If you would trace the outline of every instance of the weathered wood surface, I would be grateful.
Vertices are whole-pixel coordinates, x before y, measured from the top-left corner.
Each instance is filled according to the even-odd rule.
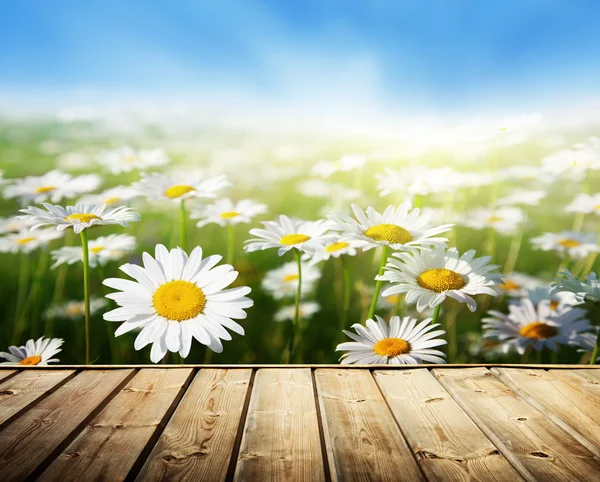
[[[0,480],[87,480],[294,481],[389,480],[576,481],[597,480],[600,469],[600,368],[579,366],[422,366],[349,368],[337,366],[163,366],[155,367],[0,367]]]

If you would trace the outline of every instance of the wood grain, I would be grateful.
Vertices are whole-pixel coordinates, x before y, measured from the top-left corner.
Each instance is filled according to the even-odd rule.
[[[570,385],[573,389],[582,391],[594,397],[600,397],[600,369],[592,370],[578,370],[548,370],[555,377]]]
[[[556,425],[543,413],[522,399],[485,368],[472,368],[463,370],[441,369],[434,369],[433,374],[479,427],[494,443],[500,451],[527,480],[575,481],[588,481],[597,480],[600,461],[586,448],[577,442],[572,436]]]
[[[182,480],[205,481],[216,481],[225,479],[252,373],[250,369],[209,369],[201,369],[195,377],[137,478],[138,481],[156,481],[161,480],[178,481]]]
[[[76,372],[72,370],[51,371],[47,370],[36,370],[34,371],[24,371],[0,384],[0,424],[2,424],[14,415],[44,395],[50,390]]]
[[[323,481],[325,476],[312,378],[309,369],[291,369],[261,369],[257,371],[252,392],[234,477],[235,481],[258,481],[267,480],[290,481]]]
[[[6,379],[14,374],[18,372],[18,370],[14,370],[2,369],[4,370],[0,370],[0,382],[4,381]]]
[[[423,475],[410,449],[407,445],[382,395],[369,371],[346,370],[342,368],[336,369],[319,369],[315,371],[319,402],[323,424],[323,429],[332,480],[352,481],[357,480],[369,480],[394,481],[401,477],[405,480],[424,480]]]
[[[69,435],[122,383],[132,374],[133,370],[84,371],[68,381],[45,399],[30,409],[0,432],[0,480],[22,480],[29,476],[44,459],[52,454]],[[66,371],[63,375],[67,376],[70,371]]]
[[[387,371],[375,370],[374,376],[407,440],[429,480],[459,481],[476,480],[513,481],[522,479],[496,448],[458,405],[426,368],[402,371]]]
[[[123,480],[127,475],[151,437],[159,427],[168,411],[192,373],[191,369],[152,369],[140,370],[112,400],[86,427],[79,435],[56,459],[40,477],[40,480],[81,480],[81,474],[85,474],[86,480]]]

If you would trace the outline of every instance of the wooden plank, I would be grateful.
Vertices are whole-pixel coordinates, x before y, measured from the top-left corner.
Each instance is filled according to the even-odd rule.
[[[4,370],[0,370],[0,382],[4,381],[4,380],[18,372],[18,370],[10,370],[2,369]]]
[[[600,459],[600,398],[590,397],[588,393],[576,386],[565,382],[544,370],[520,369],[508,369],[492,368],[492,373],[499,377],[501,381],[521,397],[529,402],[572,436]]]
[[[133,370],[108,370],[104,371],[84,371],[71,379],[0,432],[0,480],[24,480],[51,454],[81,425],[100,404],[126,380]]]
[[[549,420],[547,416],[520,398],[489,371],[485,368],[470,368],[461,370],[443,369],[434,369],[433,373],[440,382],[471,418],[521,474],[524,478],[531,480],[574,481],[592,481],[597,479],[600,462],[589,450],[580,444],[569,434]]]
[[[164,419],[192,373],[192,369],[153,369],[148,368],[138,372],[101,412],[95,417],[79,435],[55,460],[41,476],[39,480],[80,480],[83,473],[86,480],[124,480],[140,454],[162,423],[167,423]]]
[[[325,480],[325,475],[312,377],[309,369],[288,369],[262,369],[257,371],[234,475],[235,481],[258,481],[267,480],[290,481],[312,481],[316,482]]]
[[[250,369],[207,369],[200,370],[189,387],[137,478],[138,481],[179,480],[209,481],[224,480],[226,475],[244,406],[252,373]]]
[[[0,424],[2,424],[14,415],[44,395],[50,390],[70,376],[74,374],[75,370],[62,370],[58,371],[40,370],[33,371],[24,371],[9,379],[0,385]]]
[[[577,369],[573,370],[548,370],[555,377],[570,385],[574,390],[582,390],[590,395],[594,397],[600,397],[600,369],[590,370],[582,369]]]
[[[474,480],[514,481],[522,479],[510,464],[464,412],[427,369],[399,371],[375,371],[374,376],[407,440],[429,480],[459,481]]]
[[[368,370],[348,370],[339,367],[338,369],[319,369],[315,371],[319,402],[323,423],[323,429],[332,480],[342,480],[346,481],[363,480],[397,481],[400,476],[404,480],[424,480],[424,477],[410,449],[407,445],[386,403],[373,378]]]

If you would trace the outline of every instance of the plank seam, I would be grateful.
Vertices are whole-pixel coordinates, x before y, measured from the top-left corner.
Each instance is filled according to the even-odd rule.
[[[15,370],[15,372],[11,374],[8,375],[0,380],[0,383],[4,383],[20,373],[21,373],[21,370]],[[8,368],[3,367],[3,368],[0,372],[5,370]]]
[[[311,369],[311,378],[313,386],[314,399],[315,403],[315,407],[319,432],[319,434],[324,471],[325,481],[329,482],[332,481],[328,458],[327,455],[327,449],[325,439],[322,416],[319,404],[319,397],[318,393],[315,373],[315,369]]]
[[[161,365],[161,368],[222,368],[226,369],[249,368],[253,369],[266,368],[309,368],[313,369],[326,368],[341,368],[350,370],[355,369],[384,370],[388,369],[397,370],[406,370],[418,368],[435,369],[435,368],[454,369],[479,367],[490,368],[494,367],[507,368],[552,369],[569,369],[600,370],[600,365],[578,364],[514,364],[489,364],[427,364],[405,365],[380,365],[375,368],[371,365],[360,364],[356,365],[326,364],[295,364],[291,365],[275,364],[173,364]],[[66,369],[93,370],[149,368],[153,366],[148,364],[124,364],[120,365],[48,365],[43,367],[44,370],[62,370]],[[18,370],[39,370],[40,366],[18,366]],[[18,365],[1,365],[0,370],[14,370]]]
[[[55,460],[77,437],[82,431],[99,413],[103,411],[112,400],[140,370],[134,368],[131,373],[120,383],[116,386],[114,390],[106,396],[104,400],[93,409],[82,421],[79,425],[72,430],[42,462],[33,470],[27,478],[27,480],[36,480]]]

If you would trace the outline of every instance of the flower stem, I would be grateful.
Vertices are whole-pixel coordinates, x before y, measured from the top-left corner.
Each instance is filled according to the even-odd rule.
[[[64,263],[58,269],[56,280],[55,279],[53,294],[50,306],[55,306],[61,299],[63,295],[64,289],[65,284],[68,272],[68,264]],[[54,323],[55,317],[48,317],[44,329],[44,334],[49,337],[52,337],[54,328]]]
[[[111,363],[116,363],[116,357],[114,344],[115,340],[114,332],[112,326],[112,322],[106,322],[108,339],[109,357]],[[106,296],[108,293],[107,287],[103,284],[104,276],[104,269],[102,265],[98,264],[97,269],[104,296]]]
[[[289,364],[293,358],[294,351],[296,343],[296,333],[299,329],[300,313],[299,307],[300,303],[301,295],[302,275],[301,270],[301,254],[298,249],[294,248],[294,255],[295,253],[298,269],[298,285],[296,294],[294,318],[292,322],[291,331],[288,341],[288,345],[285,358],[285,364]]]
[[[518,257],[522,242],[523,232],[520,230],[515,233],[515,234],[512,240],[508,255],[504,267],[504,274],[506,275],[510,274],[514,270]]]
[[[372,319],[375,313],[376,305],[381,291],[382,283],[381,279],[376,281],[375,289],[369,310],[368,314],[367,319]],[[382,248],[382,252],[380,265],[378,273],[379,276],[383,275],[384,270],[387,260],[389,247],[385,245]]]
[[[233,264],[235,248],[235,224],[228,224],[228,244],[227,253],[226,264]]]
[[[599,354],[600,348],[600,330],[599,328],[595,346],[592,352],[591,358],[589,363],[590,365],[594,365],[595,364]]]
[[[27,286],[29,275],[29,253],[22,253],[20,260],[20,269],[19,274],[17,298],[15,316],[14,324],[15,328],[13,334],[13,344],[18,344],[22,329],[20,321],[23,309],[23,305],[25,301]]]
[[[27,305],[31,310],[31,322],[30,333],[32,338],[36,339],[38,336],[38,323],[40,303],[39,295],[43,276],[47,268],[49,257],[49,249],[42,249],[35,274],[34,280]]]
[[[87,230],[83,229],[80,234],[83,253],[84,281],[84,296],[85,318],[85,355],[86,365],[90,365],[90,310],[89,287],[89,258],[88,239]]]
[[[441,308],[441,304],[440,302],[434,309],[432,320],[432,324],[436,323],[439,317],[440,312]]]
[[[185,204],[185,199],[181,199],[180,204],[180,248],[186,251],[186,224],[187,220]]]
[[[347,327],[349,313],[350,299],[350,292],[351,288],[350,283],[350,276],[346,258],[342,255],[340,258],[343,274],[343,279],[344,283],[343,288],[343,308],[341,320],[341,328],[340,332]]]

